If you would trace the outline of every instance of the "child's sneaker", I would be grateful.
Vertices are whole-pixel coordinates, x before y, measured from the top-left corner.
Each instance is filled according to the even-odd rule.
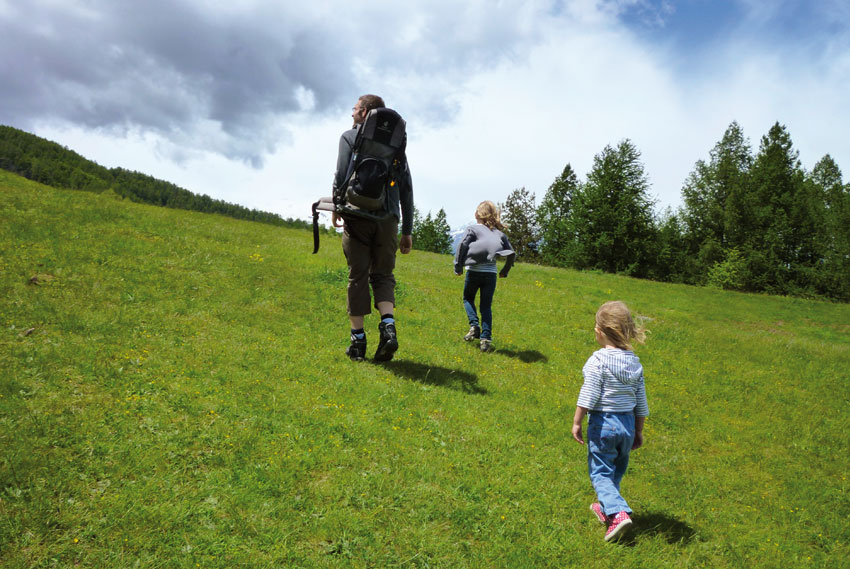
[[[611,518],[610,524],[604,538],[606,542],[617,539],[623,535],[627,530],[631,526],[632,522],[628,513],[623,510]]]
[[[489,352],[493,351],[492,343],[491,340],[487,339],[481,339],[480,342],[479,347],[482,352]]]
[[[464,340],[469,342],[470,341],[476,340],[480,338],[480,331],[481,331],[479,326],[474,325],[470,327],[468,333],[464,336]]]
[[[601,524],[606,525],[609,523],[609,518],[604,512],[600,504],[598,502],[590,505],[590,509],[596,516],[598,520]]]

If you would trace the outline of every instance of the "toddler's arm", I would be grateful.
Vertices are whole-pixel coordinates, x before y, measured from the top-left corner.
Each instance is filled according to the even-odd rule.
[[[641,447],[643,443],[643,432],[646,416],[635,416],[635,436],[633,444],[631,448],[635,450]]]
[[[577,406],[573,421],[572,432],[573,437],[577,442],[581,444],[585,444],[582,435],[582,422],[587,412],[586,408],[579,406]]]

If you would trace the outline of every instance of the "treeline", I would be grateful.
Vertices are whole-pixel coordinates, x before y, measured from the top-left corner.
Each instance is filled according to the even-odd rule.
[[[718,287],[723,289],[850,301],[850,184],[844,184],[838,164],[827,154],[809,171],[803,169],[786,127],[776,123],[763,138],[755,155],[737,122],[732,123],[706,159],[698,161],[682,187],[683,207],[657,215],[639,150],[628,139],[597,154],[585,181],[580,181],[569,163],[550,186],[538,206],[535,195],[524,188],[515,189],[500,206],[509,237],[520,260],[582,270],[597,270],[661,281]],[[428,237],[439,230],[450,233],[429,216],[419,220],[419,231]],[[432,237],[424,245],[442,242]]]
[[[173,184],[144,174],[120,168],[105,168],[56,143],[8,126],[0,125],[0,167],[31,180],[54,187],[96,192],[100,193],[109,191],[135,202],[180,209],[219,214],[239,219],[255,221],[275,225],[308,229],[312,226],[306,221],[282,217],[276,214],[257,210],[196,194]]]
[[[682,187],[683,207],[657,214],[638,149],[628,139],[597,154],[585,181],[580,181],[569,163],[554,181],[538,205],[534,194],[523,188],[515,189],[500,206],[508,234],[520,260],[583,270],[597,270],[668,282],[713,286],[726,289],[850,301],[850,184],[844,184],[838,164],[827,154],[809,171],[803,168],[786,128],[777,122],[762,139],[755,154],[737,122],[732,123],[706,159],[698,161]],[[310,228],[308,223],[198,195],[167,182],[120,168],[107,169],[58,144],[14,128],[0,125],[0,167],[49,186],[97,192],[109,191],[136,202],[210,213],[284,226]],[[450,254],[451,232],[442,209],[434,216],[414,212],[414,248]]]
[[[586,180],[581,183],[569,163],[550,187],[538,207],[525,188],[513,191],[502,206],[508,234],[522,259],[558,266],[618,273],[661,281],[714,286],[726,289],[850,301],[850,185],[844,185],[839,167],[828,154],[809,171],[804,170],[786,128],[777,122],[762,139],[755,155],[740,126],[734,121],[711,151],[708,160],[699,160],[682,187],[683,207],[655,215],[655,203],[648,194],[649,184],[638,150],[628,139],[597,154]]]

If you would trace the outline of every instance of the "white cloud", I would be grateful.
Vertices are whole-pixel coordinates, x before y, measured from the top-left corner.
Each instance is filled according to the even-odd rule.
[[[506,63],[472,79],[461,99],[461,110],[450,127],[430,131],[412,143],[420,144],[420,159],[411,148],[411,162],[425,161],[425,187],[416,195],[423,211],[445,207],[452,225],[464,222],[482,198],[503,201],[511,190],[523,186],[535,193],[539,201],[568,161],[581,176],[590,170],[594,156],[609,144],[614,145],[629,137],[643,152],[648,173],[656,185],[668,162],[666,154],[681,147],[680,137],[685,111],[672,77],[659,61],[629,37],[613,27],[590,29],[560,24],[549,29],[546,43],[535,48],[525,64]],[[684,174],[665,189],[665,203],[676,203]],[[461,206],[443,201],[448,194]],[[424,183],[416,179],[417,189]],[[439,192],[427,192],[429,186]],[[696,158],[685,163],[688,168]]]
[[[0,51],[11,56],[0,62],[0,120],[59,142],[104,165],[138,170],[212,197],[289,216],[307,218],[311,201],[330,192],[338,137],[350,124],[350,107],[362,92],[379,93],[408,120],[410,159],[417,205],[423,213],[444,208],[453,227],[465,223],[481,199],[504,201],[510,191],[523,185],[540,199],[568,161],[583,179],[601,149],[629,137],[639,150],[659,205],[679,205],[681,186],[697,159],[704,159],[732,121],[738,120],[754,147],[775,121],[786,124],[806,168],[829,152],[847,172],[850,165],[844,97],[850,90],[850,42],[846,31],[822,37],[809,35],[780,45],[757,34],[759,22],[776,22],[782,12],[754,2],[741,29],[714,36],[698,51],[666,35],[671,3],[646,0],[476,1],[459,5],[451,1],[398,3],[385,0],[358,5],[335,0],[295,6],[264,1],[169,4],[170,23],[152,17],[156,6],[125,13],[110,2],[32,2],[27,26],[17,24],[11,4],[0,0]],[[639,9],[641,18],[655,18],[651,32],[635,33],[622,14]],[[32,30],[44,28],[58,35],[53,43],[32,37]],[[68,31],[84,38],[76,42],[62,40]],[[102,20],[90,29],[92,16]]]

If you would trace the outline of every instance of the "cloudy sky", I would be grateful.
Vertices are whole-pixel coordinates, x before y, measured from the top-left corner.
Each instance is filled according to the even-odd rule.
[[[407,119],[416,205],[423,213],[444,208],[453,228],[468,222],[481,199],[503,201],[512,190],[524,186],[540,198],[568,162],[584,180],[596,154],[629,138],[639,150],[659,208],[681,205],[681,186],[697,160],[706,159],[733,119],[741,125],[754,150],[773,123],[785,124],[807,170],[828,152],[850,176],[850,3],[846,0],[407,0],[310,0],[0,0],[0,122],[58,142],[103,165],[139,171],[215,198],[291,217],[307,218],[311,201],[330,192],[339,134],[351,125],[351,108],[362,93],[377,93]]]

